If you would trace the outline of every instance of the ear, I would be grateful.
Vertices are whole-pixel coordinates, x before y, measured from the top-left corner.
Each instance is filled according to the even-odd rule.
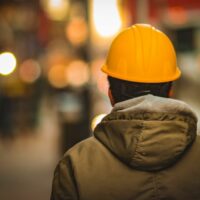
[[[115,103],[114,100],[110,87],[108,90],[108,96],[110,100],[112,106],[114,106]]]

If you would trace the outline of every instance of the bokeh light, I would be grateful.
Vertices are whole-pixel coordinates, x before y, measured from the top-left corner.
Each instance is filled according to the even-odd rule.
[[[185,8],[181,6],[176,6],[169,8],[168,14],[171,21],[174,23],[179,25],[184,24],[187,22],[188,18],[187,12]]]
[[[98,91],[106,95],[107,95],[108,91],[108,87],[107,76],[106,74],[101,72],[101,68],[105,61],[103,58],[98,58],[94,60],[91,64],[91,72],[92,74],[91,79],[93,83],[95,83],[98,89]]]
[[[121,19],[117,0],[110,0],[105,3],[101,0],[93,0],[93,7],[92,11],[93,13],[93,17],[95,28],[98,34],[103,37],[110,37],[117,33],[120,29],[122,25],[122,21]]]
[[[19,70],[19,75],[22,81],[26,82],[27,83],[32,83],[36,81],[39,77],[41,74],[41,68],[39,64],[36,60],[31,59],[27,59],[29,60],[26,60],[20,65]]]
[[[75,60],[70,63],[66,70],[66,78],[68,82],[71,86],[78,87],[79,87],[85,84],[89,81],[89,71],[87,63],[81,60]]]
[[[86,41],[88,33],[88,30],[86,22],[84,18],[82,17],[73,17],[70,22],[67,24],[66,29],[66,35],[69,40],[73,45],[77,46],[82,44]]]
[[[48,80],[51,85],[56,88],[62,88],[66,86],[67,85],[67,81],[65,75],[66,70],[66,66],[62,65],[55,65],[51,67],[48,73]]]
[[[69,0],[41,0],[41,3],[44,9],[47,13],[49,18],[53,20],[57,20],[60,21],[65,19],[67,15],[67,13],[69,6]]]
[[[10,52],[5,52],[1,54],[0,55],[0,74],[4,75],[8,75],[12,73],[15,70],[16,66],[17,63],[16,58],[14,54]]]
[[[93,132],[95,128],[101,121],[106,115],[107,114],[100,114],[96,116],[95,116],[92,121],[91,124],[91,129]]]

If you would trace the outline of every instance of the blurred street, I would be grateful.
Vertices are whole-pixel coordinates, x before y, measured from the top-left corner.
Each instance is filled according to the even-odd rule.
[[[54,169],[58,160],[59,154],[57,150],[58,148],[58,138],[57,121],[56,116],[53,110],[48,110],[44,105],[42,112],[42,121],[39,127],[36,132],[32,133],[27,132],[21,133],[14,138],[0,139],[0,197],[1,200],[12,200],[16,199],[21,200],[42,200],[49,199],[51,190],[51,185],[53,174]]]

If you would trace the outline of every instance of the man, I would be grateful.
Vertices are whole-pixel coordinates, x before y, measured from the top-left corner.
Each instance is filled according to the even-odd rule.
[[[109,51],[106,63],[101,69],[108,75],[108,80],[110,85],[109,94],[111,102],[114,107],[110,114],[108,114],[96,128],[94,132],[94,136],[76,145],[66,153],[64,157],[56,168],[51,199],[56,200],[148,200],[200,200],[200,141],[197,135],[197,120],[196,116],[189,106],[183,102],[169,98],[172,84],[172,82],[180,77],[180,72],[176,63],[176,56],[173,46],[167,36],[160,31],[149,25],[137,24],[120,33],[114,40]]]

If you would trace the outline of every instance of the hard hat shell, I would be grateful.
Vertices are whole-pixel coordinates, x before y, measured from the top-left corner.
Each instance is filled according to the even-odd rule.
[[[103,65],[102,70],[104,72],[108,75],[120,79],[134,82],[151,83],[157,83],[173,81],[180,77],[181,73],[177,65],[176,54],[173,46],[171,42],[167,36],[162,32],[158,30],[150,25],[144,24],[137,24],[128,28],[123,31],[116,37],[112,43],[109,51],[107,56],[106,63]]]

